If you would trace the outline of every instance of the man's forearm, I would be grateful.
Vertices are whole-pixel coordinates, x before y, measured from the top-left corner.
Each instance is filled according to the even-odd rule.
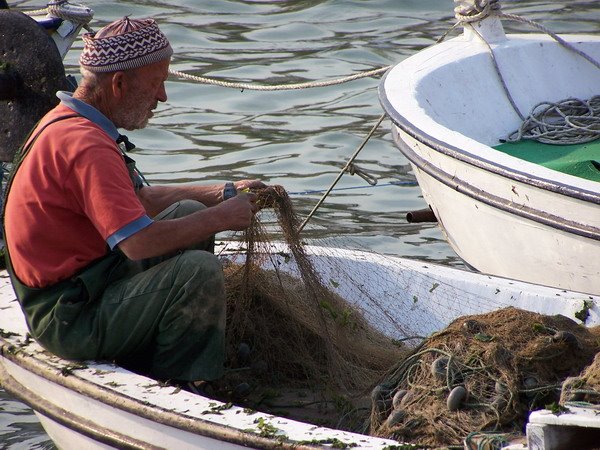
[[[241,231],[251,225],[254,214],[258,209],[256,203],[256,195],[252,193],[241,193],[241,194],[222,202],[218,205],[198,211],[183,217],[156,221],[125,239],[118,244],[120,249],[129,259],[136,260],[165,255],[194,246],[221,231],[229,230],[234,231]]]
[[[186,199],[195,200],[199,201],[209,207],[218,204],[222,199],[222,193],[223,185],[217,184],[213,185],[200,186],[196,185],[172,186],[156,185],[158,186],[147,186],[138,191],[138,197],[150,217],[154,217],[173,203]]]
[[[128,258],[134,260],[139,260],[168,254],[191,247],[199,242],[206,240],[216,233],[226,228],[216,209],[212,211],[205,210],[182,218],[157,221],[121,242],[118,246]]]

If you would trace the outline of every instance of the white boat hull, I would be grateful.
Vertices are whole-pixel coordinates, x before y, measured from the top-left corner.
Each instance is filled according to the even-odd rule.
[[[470,34],[430,47],[405,60],[390,70],[380,85],[380,101],[393,122],[392,128],[397,145],[411,163],[425,199],[433,210],[450,245],[467,264],[481,272],[586,293],[600,294],[600,183],[566,174],[510,156],[492,148],[520,126],[521,120],[510,104],[504,88],[495,70],[487,46]],[[564,48],[546,35],[507,35],[489,32],[497,41],[490,44],[506,85],[519,110],[526,114],[539,102],[561,100],[572,97],[587,99],[600,93],[600,70],[585,59]],[[592,36],[564,36],[564,38],[596,60],[600,60],[600,38]],[[488,19],[480,24],[483,35],[486,28],[497,31],[500,25],[497,19]]]
[[[419,142],[395,126],[396,142],[406,155],[412,154],[426,163],[411,164],[425,200],[431,207],[448,242],[461,259],[480,272],[564,289],[596,294],[600,293],[600,240],[585,235],[586,229],[573,222],[573,229],[582,233],[560,228],[557,219],[565,215],[565,211],[576,211],[589,217],[600,214],[598,205],[573,198],[559,199],[556,194],[500,175],[493,174],[436,151]],[[534,201],[551,207],[540,211],[533,208]]]

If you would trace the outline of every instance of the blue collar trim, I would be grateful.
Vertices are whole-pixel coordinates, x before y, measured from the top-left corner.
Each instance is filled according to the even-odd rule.
[[[101,127],[112,139],[116,141],[120,134],[114,124],[107,117],[94,107],[78,99],[72,97],[72,93],[64,91],[58,91],[56,95],[60,99],[63,104],[94,123]]]

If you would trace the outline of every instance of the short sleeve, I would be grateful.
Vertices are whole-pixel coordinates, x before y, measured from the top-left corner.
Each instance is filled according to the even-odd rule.
[[[116,144],[107,136],[102,133],[88,133],[88,140],[80,146],[77,157],[72,160],[72,165],[69,175],[65,181],[65,189],[79,205],[82,211],[92,223],[102,237],[106,240],[117,231],[138,220],[147,217],[145,210],[136,195],[125,161]]]

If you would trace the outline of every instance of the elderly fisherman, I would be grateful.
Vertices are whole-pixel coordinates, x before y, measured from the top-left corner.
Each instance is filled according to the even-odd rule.
[[[84,48],[80,58],[82,80],[75,93],[58,92],[61,102],[40,121],[21,150],[22,158],[11,179],[5,207],[5,230],[11,279],[33,337],[48,350],[67,359],[113,360],[128,368],[161,379],[186,381],[219,379],[224,372],[225,299],[223,273],[218,259],[212,254],[214,234],[226,230],[243,230],[249,226],[257,209],[254,194],[236,192],[265,185],[255,179],[204,186],[143,186],[133,160],[123,152],[132,146],[117,128],[131,130],[145,127],[158,103],[167,101],[165,88],[172,47],[153,19],[132,20],[126,17],[84,37]]]

